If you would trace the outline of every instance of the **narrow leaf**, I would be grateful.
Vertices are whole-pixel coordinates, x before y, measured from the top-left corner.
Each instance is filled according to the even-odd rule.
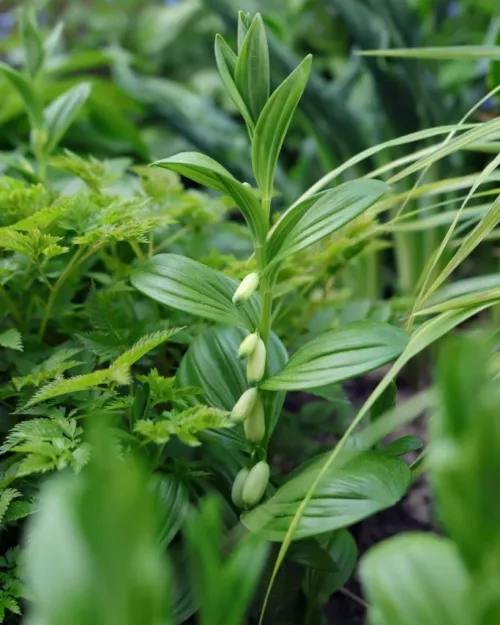
[[[371,206],[385,193],[390,189],[383,181],[361,179],[342,184],[335,188],[307,199],[288,210],[277,223],[270,234],[267,247],[268,261],[276,262],[319,241],[337,230],[359,215]]]
[[[0,60],[0,70],[18,93],[22,100],[33,128],[41,128],[43,124],[43,119],[42,108],[38,97],[30,81],[21,73]]]
[[[55,100],[45,109],[44,114],[47,131],[47,142],[45,148],[48,154],[52,152],[68,129],[78,114],[81,108],[87,99],[91,91],[91,85],[88,83],[80,83],[64,93]]]
[[[376,452],[370,451],[356,454],[341,467],[335,466],[323,475],[315,491],[314,496],[307,505],[295,530],[292,540],[298,540],[346,527],[396,503],[405,493],[411,482],[411,475],[408,467],[402,460]],[[268,500],[259,506],[241,516],[242,523],[251,531],[271,541],[282,541],[287,534],[291,522],[298,508],[323,466],[323,459],[320,458],[287,482]]]
[[[258,324],[260,306],[258,297],[254,295],[241,306],[235,307],[232,302],[232,297],[238,285],[237,281],[224,274],[186,257],[172,254],[161,254],[153,257],[134,270],[131,277],[132,284],[141,292],[158,301],[179,310],[228,325],[243,326],[253,330]]]
[[[261,388],[268,390],[305,390],[329,384],[364,374],[396,358],[405,348],[408,343],[408,334],[402,330],[387,324],[372,322],[361,322],[325,333],[301,347],[290,359],[282,371],[262,382]]]
[[[225,41],[221,35],[217,35],[215,41],[215,57],[219,73],[225,89],[228,94],[231,98],[244,119],[251,137],[255,128],[254,123],[246,105],[235,83],[234,78],[236,68],[237,56]]]
[[[255,176],[264,198],[271,199],[274,183],[274,179],[279,153],[295,110],[305,88],[312,63],[312,56],[307,56],[300,64],[276,90],[271,96],[260,116],[255,131],[252,148],[252,163]]]
[[[254,122],[257,121],[269,97],[270,84],[269,69],[269,54],[265,28],[260,14],[256,14],[245,37],[238,56],[235,72],[235,82],[238,90],[249,111]]]
[[[266,223],[259,203],[251,187],[241,183],[229,172],[215,160],[205,155],[195,152],[184,152],[168,158],[156,161],[153,165],[169,169],[205,186],[215,189],[232,198],[241,211],[254,236],[259,240],[263,238],[266,228]]]
[[[43,65],[45,53],[41,34],[37,26],[34,12],[28,9],[20,11],[20,28],[26,59],[26,63],[28,71],[32,79],[35,78]]]

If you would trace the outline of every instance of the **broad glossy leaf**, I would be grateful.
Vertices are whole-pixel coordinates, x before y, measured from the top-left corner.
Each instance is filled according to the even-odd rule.
[[[468,575],[455,547],[449,539],[423,534],[410,534],[391,538],[373,548],[361,560],[360,575],[368,596],[370,607],[370,623],[382,623],[386,625],[469,625],[476,622],[471,613]]]
[[[351,534],[345,528],[335,532],[333,540],[328,537],[322,538],[322,543],[329,546],[328,554],[337,567],[337,571],[329,572],[316,570],[307,572],[305,577],[303,586],[305,594],[314,598],[318,605],[324,605],[334,593],[344,586],[355,570],[358,556],[358,551],[356,543]]]
[[[376,180],[361,179],[344,183],[333,189],[316,195],[294,206],[284,214],[273,229],[269,237],[267,251],[269,261],[275,262],[299,251],[319,241],[337,230],[359,215],[375,203],[389,188],[384,182]]]
[[[243,329],[236,327],[217,327],[203,333],[193,341],[181,362],[176,377],[177,384],[181,386],[193,386],[205,389],[205,394],[186,398],[193,403],[202,403],[230,411],[243,392],[249,387],[246,377],[245,363],[237,358],[238,347],[247,334]],[[268,437],[275,426],[284,402],[285,393],[265,393],[264,398],[267,432]],[[272,334],[269,343],[267,357],[267,365],[270,372],[278,371],[285,365],[287,358],[286,350],[277,336]],[[219,433],[238,442],[240,447],[246,449],[248,445],[244,436],[242,425]]]
[[[305,88],[312,63],[312,57],[308,56],[300,64],[271,95],[260,116],[256,126],[252,148],[252,163],[255,177],[264,197],[271,198],[274,184],[274,179],[279,153],[295,110]]]
[[[215,56],[218,69],[224,87],[243,117],[252,136],[254,129],[254,124],[247,107],[235,83],[234,79],[236,68],[237,56],[225,41],[221,35],[217,35],[215,41]]]
[[[185,519],[189,509],[189,498],[187,490],[185,486],[178,476],[174,474],[162,474],[154,476],[152,488],[154,497],[156,498],[156,506],[158,510],[161,532],[160,539],[162,546],[169,545],[180,529]]]
[[[402,460],[373,451],[366,451],[354,455],[341,466],[334,465],[327,470],[306,507],[292,538],[294,540],[320,535],[333,530],[347,527],[383,509],[395,504],[405,493],[411,482],[411,475],[408,467]],[[320,457],[319,461],[308,464],[305,469],[283,485],[272,497],[259,506],[241,516],[242,523],[252,532],[259,533],[269,541],[282,541],[286,535],[297,509],[324,465],[324,459]]]
[[[229,325],[243,326],[253,330],[258,325],[260,304],[256,294],[241,306],[235,307],[232,302],[232,297],[238,285],[237,281],[224,274],[186,257],[173,254],[159,254],[149,259],[132,272],[131,282],[138,290],[152,298],[173,308],[198,316]]]
[[[265,28],[261,17],[258,13],[254,18],[248,30],[238,55],[235,71],[235,82],[238,90],[249,111],[254,122],[257,121],[269,97],[270,86],[269,65],[269,55]]]
[[[324,574],[329,573],[337,573],[338,567],[328,551],[322,546],[318,540],[314,538],[294,542],[290,548],[287,555],[288,559],[314,571],[320,571]]]
[[[78,114],[82,106],[90,94],[92,86],[88,83],[80,83],[64,93],[55,100],[45,109],[44,113],[45,123],[48,135],[45,148],[48,153],[52,152],[68,129]]]
[[[408,334],[399,328],[386,324],[366,321],[354,324],[325,333],[301,347],[291,357],[284,369],[274,376],[268,378],[261,384],[261,388],[269,390],[295,390],[315,388],[361,375],[385,364],[400,355],[408,343]]]
[[[385,453],[394,456],[401,456],[413,451],[423,448],[423,443],[421,439],[414,435],[407,435],[402,437],[398,438],[380,449]]]
[[[260,205],[251,187],[243,184],[237,180],[234,176],[215,160],[205,155],[195,152],[185,152],[157,161],[153,165],[172,170],[205,186],[215,189],[232,198],[240,209],[254,235],[261,241],[265,232],[266,224]]]

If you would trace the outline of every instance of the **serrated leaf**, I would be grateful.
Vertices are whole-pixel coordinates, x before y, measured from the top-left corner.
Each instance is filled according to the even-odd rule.
[[[300,64],[273,93],[267,102],[260,116],[255,129],[252,147],[252,162],[254,174],[264,198],[269,200],[272,196],[275,174],[279,153],[295,110],[305,88],[312,63],[312,57],[308,56]]]
[[[167,443],[173,436],[177,436],[182,443],[191,446],[198,446],[202,443],[198,437],[200,433],[206,430],[214,430],[232,428],[236,424],[229,417],[229,412],[208,406],[202,405],[195,405],[181,412],[166,412],[162,414],[162,419],[154,421],[150,419],[136,421],[134,430],[151,442],[160,445]]]
[[[323,334],[301,347],[291,357],[281,372],[267,379],[261,384],[261,388],[267,390],[305,390],[330,384],[361,375],[381,366],[399,356],[408,343],[409,337],[406,332],[396,327],[386,324],[366,321],[353,324]]]
[[[159,331],[153,333],[145,336],[138,340],[133,347],[125,352],[114,361],[110,368],[129,368],[146,354],[158,346],[167,341],[178,332],[181,328],[172,328],[167,330]]]
[[[195,152],[184,152],[174,156],[154,162],[153,165],[174,171],[205,186],[215,189],[232,198],[241,211],[255,238],[260,242],[265,235],[266,222],[259,203],[253,190],[240,182],[228,171],[215,160],[205,155]]]
[[[269,67],[269,54],[264,24],[260,14],[256,14],[247,32],[238,54],[235,72],[235,80],[236,86],[251,115],[252,119],[256,123],[269,97],[270,84]]]
[[[370,550],[361,560],[360,576],[367,593],[370,609],[371,622],[379,622],[388,625],[468,625],[476,622],[472,615],[470,596],[470,582],[468,575],[455,547],[451,541],[445,538],[421,534],[409,534],[389,539]]]
[[[72,123],[90,94],[91,90],[91,84],[82,82],[76,85],[61,95],[56,99],[45,109],[44,114],[45,123],[47,131],[47,140],[45,146],[46,153],[51,153],[57,145]]]
[[[19,331],[12,328],[1,333],[0,334],[0,346],[11,349],[19,351],[23,351],[23,346],[22,337]]]
[[[88,374],[79,375],[74,377],[62,380],[57,380],[42,387],[23,407],[23,409],[59,396],[71,393],[85,391],[97,388],[104,384],[106,384],[113,380],[111,369],[101,369]]]
[[[225,324],[246,327],[253,330],[258,324],[260,306],[258,297],[254,295],[240,307],[235,307],[232,302],[232,297],[238,285],[237,281],[217,271],[186,257],[173,254],[160,254],[151,258],[132,272],[131,281],[135,288],[152,298],[173,308]]]
[[[204,332],[193,341],[181,362],[176,375],[176,382],[180,387],[191,386],[202,387],[204,395],[187,397],[186,400],[191,404],[206,403],[230,412],[243,392],[249,387],[243,362],[237,358],[238,347],[248,333],[238,327],[217,327]],[[263,398],[265,412],[267,438],[271,435],[281,411],[284,400],[284,393],[265,393]],[[268,345],[267,368],[271,374],[282,369],[287,359],[286,350],[277,336],[272,334]],[[246,449],[247,445],[241,425],[233,430],[225,433],[239,447]]]
[[[5,516],[12,502],[20,496],[20,492],[15,489],[11,488],[7,488],[2,490],[0,494],[0,524],[2,524]]]
[[[307,505],[293,535],[293,540],[299,540],[349,526],[383,509],[395,504],[405,493],[411,482],[411,474],[409,468],[402,460],[372,451],[356,453],[340,467],[336,466],[327,471],[319,483],[311,500]],[[292,520],[298,508],[324,464],[324,457],[308,465],[276,491],[274,495],[262,504],[241,516],[242,523],[251,531],[259,534],[267,540],[281,542],[288,532]]]
[[[226,91],[231,98],[244,119],[251,137],[255,128],[254,123],[246,105],[235,83],[234,79],[236,67],[237,56],[225,41],[221,35],[217,35],[215,39],[215,57],[220,77]]]
[[[319,241],[337,230],[359,215],[375,203],[389,188],[384,182],[376,180],[360,179],[342,184],[335,188],[311,197],[294,206],[283,215],[271,232],[268,238],[267,248],[268,262],[275,263]]]

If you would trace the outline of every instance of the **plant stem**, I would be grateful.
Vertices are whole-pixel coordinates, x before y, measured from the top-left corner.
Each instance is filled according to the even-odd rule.
[[[38,335],[39,340],[42,340],[49,320],[51,315],[53,306],[60,290],[76,267],[83,262],[96,251],[97,248],[90,248],[84,255],[82,249],[80,249],[76,252],[64,271],[59,277],[51,291],[49,297],[43,318],[40,327]]]
[[[256,255],[259,273],[261,275],[260,290],[262,300],[262,304],[259,330],[260,336],[266,345],[268,341],[271,329],[272,317],[272,292],[274,284],[274,278],[265,272],[267,263],[264,249],[265,241],[260,241],[256,248]],[[265,237],[267,237],[269,227],[270,199],[264,197],[262,200],[262,209],[267,218],[267,225]]]

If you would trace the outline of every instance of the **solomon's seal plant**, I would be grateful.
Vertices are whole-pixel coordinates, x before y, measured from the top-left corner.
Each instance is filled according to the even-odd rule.
[[[215,55],[218,69],[225,88],[243,117],[251,144],[254,181],[240,181],[211,157],[195,152],[184,152],[154,163],[228,196],[241,212],[250,232],[253,248],[248,273],[240,282],[188,258],[173,254],[158,254],[138,266],[133,272],[132,283],[138,290],[170,307],[214,321],[217,325],[198,336],[190,346],[180,366],[176,381],[181,385],[201,387],[205,395],[193,399],[230,412],[236,427],[204,438],[208,445],[221,440],[225,446],[242,452],[240,469],[233,473],[232,501],[237,507],[248,509],[240,518],[251,531],[263,530],[270,540],[281,540],[307,483],[313,466],[305,467],[264,505],[254,509],[268,491],[269,476],[268,449],[287,391],[324,387],[377,368],[398,356],[407,344],[407,334],[399,328],[381,322],[361,322],[330,331],[304,344],[289,358],[282,342],[273,332],[276,293],[282,267],[296,254],[318,243],[361,215],[390,190],[384,182],[372,179],[354,180],[297,201],[274,220],[272,200],[276,193],[274,184],[280,151],[298,103],[306,87],[312,61],[308,55],[272,93],[267,39],[261,16],[240,14],[237,53],[219,35],[215,40]],[[410,481],[407,467],[400,459],[367,451],[351,469],[360,480],[368,473],[381,483],[377,493],[371,487],[359,496],[365,499],[365,506],[352,511],[349,521],[357,520],[398,500]],[[329,511],[323,509],[313,522],[306,521],[298,537],[310,536],[332,529]],[[392,477],[387,485],[383,476]]]

